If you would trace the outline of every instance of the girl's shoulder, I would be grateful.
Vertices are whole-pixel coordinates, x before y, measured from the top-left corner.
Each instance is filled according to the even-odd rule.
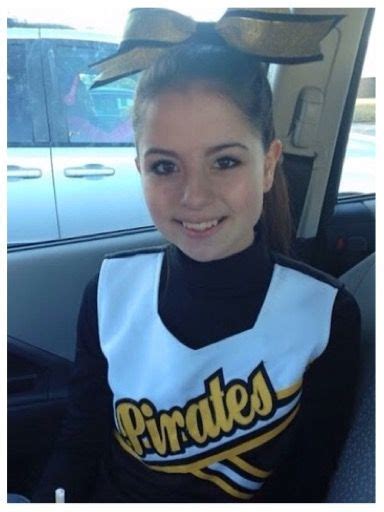
[[[359,326],[360,322],[360,308],[354,296],[341,280],[327,273],[299,260],[294,259],[278,253],[272,253],[272,258],[275,263],[283,267],[286,267],[299,272],[323,283],[325,283],[337,290],[333,310],[332,320],[335,325],[339,324],[343,330],[345,327],[345,322],[349,322],[352,325]]]
[[[163,252],[166,250],[167,244],[163,244],[165,245],[151,246],[147,247],[138,249],[133,249],[106,254],[104,257],[105,260],[110,259],[115,259],[133,257],[139,255],[151,254],[155,254]]]
[[[279,253],[273,252],[272,257],[273,262],[283,267],[286,267],[296,271],[300,272],[317,280],[325,283],[339,290],[345,287],[340,280],[333,276],[308,264],[290,257],[283,255]]]

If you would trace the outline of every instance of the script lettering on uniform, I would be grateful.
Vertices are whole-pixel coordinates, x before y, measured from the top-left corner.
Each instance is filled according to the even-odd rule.
[[[143,399],[138,402],[130,399],[119,400],[116,405],[116,419],[119,432],[125,444],[139,456],[143,456],[147,453],[154,451],[160,455],[173,454],[184,452],[186,447],[192,444],[199,446],[203,446],[212,441],[216,441],[225,436],[229,436],[239,428],[248,428],[255,424],[259,419],[265,419],[274,414],[277,404],[277,397],[266,371],[262,362],[250,375],[247,381],[236,379],[225,384],[222,370],[220,369],[205,380],[205,393],[189,401],[182,407],[174,407],[167,410],[158,411],[153,403],[147,399]]]

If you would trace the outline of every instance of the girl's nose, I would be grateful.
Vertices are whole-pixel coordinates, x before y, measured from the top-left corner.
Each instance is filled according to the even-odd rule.
[[[201,209],[211,202],[213,195],[212,185],[209,178],[203,170],[196,171],[192,170],[192,172],[187,173],[183,184],[183,188],[181,198],[181,204],[187,208],[196,209]]]

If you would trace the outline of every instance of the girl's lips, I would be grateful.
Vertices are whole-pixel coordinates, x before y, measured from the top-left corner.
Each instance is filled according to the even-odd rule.
[[[190,237],[195,238],[205,238],[210,236],[217,232],[221,227],[222,222],[224,221],[226,217],[221,218],[212,220],[199,223],[194,223],[183,221],[178,221],[182,227],[184,232]]]
[[[211,228],[215,226],[219,223],[219,219],[214,219],[216,220],[204,221],[197,223],[187,222],[183,221],[182,223],[185,228],[194,230],[199,231],[204,231]]]

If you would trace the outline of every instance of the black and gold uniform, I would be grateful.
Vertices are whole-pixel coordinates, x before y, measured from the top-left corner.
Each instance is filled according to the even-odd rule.
[[[201,264],[190,259],[174,246],[111,256],[104,261],[99,276],[88,285],[81,308],[76,364],[67,419],[55,453],[35,494],[34,501],[51,501],[54,487],[64,486],[69,501],[144,502],[322,501],[347,429],[353,401],[358,359],[359,315],[356,303],[337,281],[307,266],[269,252],[259,231],[251,247],[226,259]]]

